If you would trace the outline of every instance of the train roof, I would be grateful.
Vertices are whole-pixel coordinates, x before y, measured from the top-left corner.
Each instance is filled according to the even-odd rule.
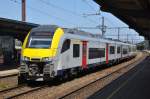
[[[133,44],[125,42],[120,41],[120,40],[108,38],[101,38],[103,37],[99,34],[94,34],[80,30],[74,29],[63,28],[65,32],[66,33],[70,35],[71,37],[71,34],[73,38],[76,38],[84,40],[91,40],[104,42],[111,43],[109,42],[113,43],[122,44],[129,45],[133,45]]]
[[[31,32],[38,32],[36,31],[41,32],[47,32],[54,33],[55,31],[58,27],[57,25],[41,25],[37,27],[32,29]]]
[[[95,34],[91,33],[76,29],[77,28],[71,28],[73,29],[69,28],[62,28],[63,29],[65,34],[69,36],[71,38],[75,38],[76,39],[77,38],[83,40],[90,40],[97,41],[106,42],[111,43],[109,42],[114,43],[121,44],[130,45],[134,45],[129,43],[128,43],[117,40],[115,40],[108,38],[101,38],[103,37],[99,34]],[[37,32],[35,31],[42,32],[47,32],[54,33],[57,28],[61,28],[62,27],[60,27],[56,25],[41,25],[37,27],[32,29],[31,32]]]
[[[65,28],[63,28],[66,33],[74,34],[82,36],[90,37],[95,38],[99,38],[103,37],[99,34],[95,34],[87,32],[80,30],[79,30],[75,28],[71,29]]]

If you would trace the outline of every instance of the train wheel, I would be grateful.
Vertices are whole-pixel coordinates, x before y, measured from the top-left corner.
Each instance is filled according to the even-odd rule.
[[[78,68],[74,68],[76,69],[71,69],[68,74],[69,78],[71,78],[71,79],[75,77],[77,77],[79,69],[78,71]]]
[[[67,80],[69,77],[69,73],[67,72],[65,72],[63,78],[63,80]]]
[[[66,82],[68,78],[68,76],[65,72],[65,74],[56,78],[55,77],[55,81],[58,81],[60,83]]]
[[[61,83],[67,81],[69,77],[69,72],[68,71],[64,71],[63,74],[64,75],[57,76],[54,78],[54,82],[58,82]]]
[[[18,84],[22,84],[27,82],[26,78],[24,77],[26,76],[21,75],[19,76],[18,77]]]
[[[109,63],[107,64],[106,65],[107,68],[111,67],[111,63]]]

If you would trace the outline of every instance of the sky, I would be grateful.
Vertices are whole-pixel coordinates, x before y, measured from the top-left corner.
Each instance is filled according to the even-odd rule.
[[[102,18],[100,17],[104,17],[105,21],[105,25],[108,27],[128,27],[128,25],[127,25],[120,20],[116,18],[116,17],[109,13],[105,13],[105,12],[99,11],[100,6],[97,4],[92,0],[26,0],[27,4],[26,5],[26,9],[27,17],[26,21],[31,23],[44,24],[50,24],[57,25],[63,27],[71,28],[84,27],[95,27],[101,25],[102,21]],[[0,17],[5,18],[17,20],[21,20],[21,0],[1,0],[0,7]],[[137,43],[144,40],[144,38],[139,36],[137,32],[131,29],[125,28],[120,30],[120,40],[125,41],[127,41],[127,37],[130,42]],[[117,35],[118,33],[117,29],[107,29],[105,35],[106,38],[110,38],[117,39]],[[101,30],[99,29],[84,29],[84,31],[85,31],[97,34],[101,34]],[[98,13],[100,12],[100,15],[96,15],[94,14]]]

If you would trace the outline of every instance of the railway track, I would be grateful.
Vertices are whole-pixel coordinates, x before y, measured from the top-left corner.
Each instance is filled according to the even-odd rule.
[[[17,79],[18,77],[17,76],[19,75],[15,74],[11,74],[9,75],[3,76],[5,75],[1,76],[0,77],[0,91],[3,90],[4,90],[11,87],[17,86],[17,82],[18,84]]]
[[[104,86],[106,82],[106,85],[117,78],[124,73],[124,70],[126,70],[126,72],[131,69],[132,66],[137,64],[141,62],[144,58],[139,58],[140,60],[141,61],[137,60],[128,64],[128,66],[123,66],[122,68],[118,69],[117,70],[105,75],[106,76],[98,76],[97,78],[93,79],[92,80],[89,76],[89,79],[91,79],[90,82],[86,83],[85,83],[80,80],[84,80],[84,78],[88,78],[88,77],[79,78],[79,80],[77,81],[70,81],[63,84],[57,85],[58,86],[53,86],[49,87],[48,85],[44,85],[36,87],[32,87],[24,85],[22,86],[18,86],[11,89],[11,88],[7,90],[1,91],[0,92],[0,98],[4,98],[8,99],[12,98],[23,99],[34,97],[35,98],[39,98],[38,94],[42,98],[48,99],[53,98],[51,99],[58,98],[68,98],[66,99],[75,98],[79,98],[83,97],[83,98],[87,97],[100,89],[99,85],[100,87],[102,83],[102,86]],[[77,84],[78,81],[79,85],[77,86],[74,85]],[[96,73],[95,76],[97,75]],[[137,61],[138,63],[136,63]],[[89,90],[90,88],[90,92]]]
[[[47,86],[47,85],[40,86],[36,87],[32,87],[24,84],[23,85],[19,85],[15,87],[10,88],[0,91],[0,98],[9,99],[14,98],[21,95],[26,94],[30,92],[38,90]]]
[[[18,75],[18,73],[14,70],[7,70],[9,71],[4,71],[0,72],[0,81],[2,81],[6,79],[11,79],[13,77],[17,77]]]

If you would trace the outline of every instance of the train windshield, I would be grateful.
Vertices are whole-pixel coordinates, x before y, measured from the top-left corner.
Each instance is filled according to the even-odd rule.
[[[49,48],[51,44],[51,39],[48,39],[44,38],[46,39],[42,38],[38,38],[34,39],[36,38],[31,38],[28,44],[28,48]]]

